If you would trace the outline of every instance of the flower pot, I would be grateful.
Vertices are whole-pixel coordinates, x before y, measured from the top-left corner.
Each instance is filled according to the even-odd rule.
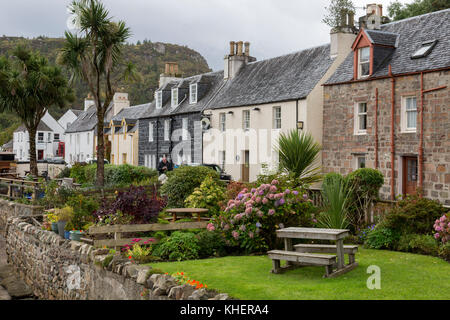
[[[70,240],[70,231],[64,231],[64,238]]]
[[[81,232],[77,230],[73,231],[70,231],[70,240],[79,241],[80,241],[80,240],[84,233]]]
[[[57,234],[58,234],[58,226],[57,222],[52,222],[51,226],[51,230]]]
[[[64,229],[67,222],[68,221],[58,221],[57,224],[58,230],[58,234],[62,237],[64,237],[64,231],[65,231]]]

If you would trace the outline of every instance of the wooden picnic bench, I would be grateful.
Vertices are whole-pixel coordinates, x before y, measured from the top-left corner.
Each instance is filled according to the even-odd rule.
[[[203,212],[203,214],[208,212],[208,209],[200,208],[175,208],[171,209],[166,209],[166,212],[172,214],[172,220],[174,223],[177,219],[182,217],[177,217],[178,214],[190,214],[192,215],[197,214],[197,220],[199,223],[202,219],[201,215]]]
[[[273,250],[268,252],[269,257],[273,263],[272,273],[279,273],[292,268],[304,266],[325,266],[326,272],[324,277],[334,277],[347,272],[357,267],[354,255],[357,252],[358,246],[351,245],[343,246],[343,239],[350,234],[348,229],[331,229],[309,228],[295,228],[294,227],[277,230],[277,237],[284,238],[285,246],[285,250]],[[304,244],[292,245],[292,239],[300,239],[327,240],[336,241],[336,245]],[[345,259],[344,254],[349,254],[349,264],[345,265]],[[280,260],[286,260],[286,267],[280,267]]]

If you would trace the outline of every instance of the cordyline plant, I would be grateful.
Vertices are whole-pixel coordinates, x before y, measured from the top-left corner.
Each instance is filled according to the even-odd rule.
[[[136,81],[141,77],[132,63],[124,64],[122,57],[123,46],[131,34],[130,30],[123,21],[113,22],[108,12],[99,0],[80,0],[71,2],[68,8],[73,18],[71,23],[78,29],[78,33],[65,32],[66,41],[58,56],[58,63],[67,67],[72,71],[71,81],[79,78],[86,82],[95,103],[97,114],[97,185],[104,186],[104,160],[105,156],[104,123],[106,112],[112,101],[120,81]],[[116,78],[115,74],[123,74]]]
[[[38,176],[36,145],[36,134],[41,120],[51,106],[57,106],[61,108],[65,108],[68,102],[73,102],[74,98],[73,91],[69,88],[67,80],[62,74],[60,68],[50,65],[47,59],[37,53],[19,45],[12,53],[13,56],[9,59],[5,57],[0,57],[0,112],[7,110],[13,111],[18,115],[29,134],[30,156],[30,171],[32,175]]]
[[[241,191],[236,198],[229,201],[224,213],[214,217],[211,222],[206,228],[210,231],[220,232],[225,237],[227,245],[239,247],[248,252],[263,252],[270,248],[275,248],[277,239],[276,234],[277,229],[285,227],[291,227],[308,226],[312,223],[311,214],[314,209],[311,201],[306,194],[298,190],[280,190],[278,180],[273,180],[271,184],[263,184],[256,188],[249,190],[246,188]]]

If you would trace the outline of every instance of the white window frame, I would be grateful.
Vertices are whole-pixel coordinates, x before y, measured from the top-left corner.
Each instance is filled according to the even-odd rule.
[[[152,142],[154,141],[154,124],[153,122],[149,122],[149,133],[148,131],[149,136],[149,140],[147,141]]]
[[[282,126],[281,119],[281,106],[275,106],[277,107],[273,107],[273,128],[276,129],[281,129],[281,124]]]
[[[179,97],[178,98],[179,91],[178,93],[178,88],[173,88],[171,91],[171,107],[173,108],[177,106],[178,104],[178,99]]]
[[[182,121],[182,140],[187,142],[189,133],[188,128],[189,123],[188,118],[183,118]]]
[[[365,47],[358,49],[358,78],[365,78],[370,76],[370,54],[371,52],[370,47]],[[364,75],[362,73],[362,66],[363,64],[367,64],[369,65],[368,70],[368,74]],[[368,59],[366,60],[362,60],[362,54],[363,50],[368,50],[369,52]]]
[[[190,95],[189,93],[190,99],[190,104],[194,104],[197,103],[198,95],[198,85],[196,84],[191,84],[190,87]]]
[[[162,107],[162,91],[156,91],[155,96],[156,105],[156,109],[161,109]]]
[[[357,135],[363,135],[367,134],[368,120],[367,111],[367,103],[365,102],[359,102],[354,104],[354,134]],[[360,118],[361,116],[365,116],[366,120],[366,129],[360,129]],[[359,106],[363,104],[365,104],[366,106],[366,111],[364,112],[360,112],[359,110]]]
[[[44,142],[44,132],[37,132],[37,137],[38,143],[40,143]],[[43,138],[40,138],[40,134],[41,136]]]
[[[54,142],[59,142],[60,140],[60,134],[59,133],[55,133],[54,136]]]
[[[164,139],[165,141],[169,141],[170,139],[170,122],[167,118],[165,121],[164,119]]]
[[[417,112],[418,114],[417,107],[417,97],[415,96],[403,96],[401,100],[401,129],[403,133],[413,133],[417,132]],[[416,126],[414,127],[408,127],[408,112],[412,112],[416,113]],[[416,110],[412,110],[414,109],[408,110],[407,108],[408,104],[408,100],[410,100],[410,99],[415,101]]]
[[[219,128],[220,132],[225,132],[226,130],[226,113],[219,113]]]
[[[363,161],[365,165],[364,164],[364,168],[367,168],[367,158],[365,154],[356,154],[354,155],[355,159],[354,162],[354,166],[355,170],[361,169],[360,168],[360,159],[364,159]]]
[[[243,110],[242,113],[242,127],[244,131],[249,131],[250,127],[250,110]]]
[[[219,151],[219,162],[221,167],[223,171],[225,171],[226,157],[226,152],[224,149],[223,151]]]

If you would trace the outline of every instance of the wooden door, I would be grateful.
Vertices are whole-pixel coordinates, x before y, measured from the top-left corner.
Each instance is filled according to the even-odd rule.
[[[43,160],[44,156],[44,150],[38,150],[38,159],[36,160]]]
[[[416,194],[417,189],[418,173],[418,164],[417,157],[403,157],[403,194],[409,194],[411,195]]]
[[[249,152],[250,151],[246,150],[244,152],[244,157],[243,162],[241,166],[241,180],[244,182],[249,182]]]

